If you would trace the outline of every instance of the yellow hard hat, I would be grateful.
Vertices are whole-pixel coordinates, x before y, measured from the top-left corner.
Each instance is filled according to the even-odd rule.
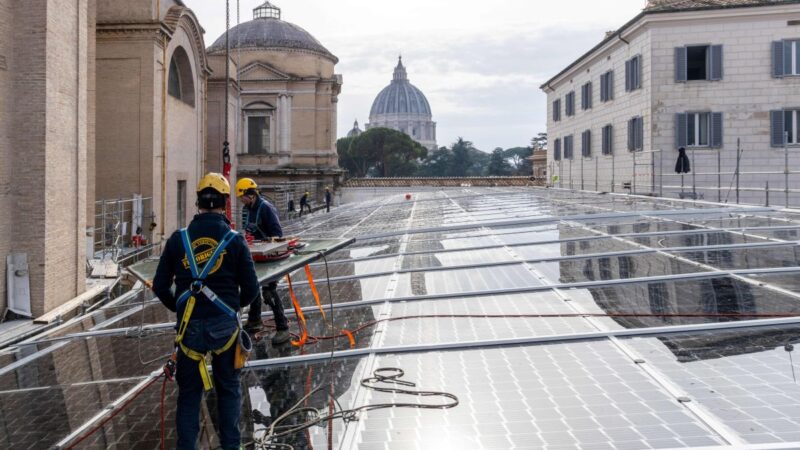
[[[218,173],[210,172],[203,177],[199,182],[197,186],[196,192],[199,192],[207,188],[211,188],[223,195],[230,195],[230,186],[228,181],[222,174]]]
[[[250,178],[241,178],[236,184],[236,193],[237,197],[242,197],[248,189],[256,189],[259,187],[254,180]]]

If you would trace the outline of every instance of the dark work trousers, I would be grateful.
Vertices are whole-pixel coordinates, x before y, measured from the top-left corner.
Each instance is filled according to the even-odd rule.
[[[329,213],[330,211],[330,202],[326,202],[326,212]]]
[[[285,315],[283,305],[277,291],[277,282],[271,282],[266,287],[262,287],[262,296],[266,304],[269,305],[273,312],[277,330],[280,331],[288,330],[288,320]],[[248,321],[252,323],[261,320],[261,301],[257,299],[250,305],[250,309],[248,315]]]
[[[236,346],[235,342],[228,350],[218,355],[213,355],[212,363],[214,388],[217,395],[217,422],[219,426],[220,443],[223,449],[240,449],[240,438],[239,423],[241,400],[240,370],[234,369],[234,361]],[[204,393],[202,380],[198,367],[198,362],[189,358],[179,349],[177,363],[176,379],[179,389],[176,415],[177,441],[177,449],[196,449],[200,425],[200,408]],[[236,320],[224,314],[213,318],[189,321],[182,343],[187,347],[201,353],[223,348],[237,328]]]

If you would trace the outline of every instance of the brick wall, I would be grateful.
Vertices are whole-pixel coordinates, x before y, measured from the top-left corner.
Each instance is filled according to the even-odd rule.
[[[34,0],[27,2],[3,2],[1,24],[0,35],[8,36],[0,51],[10,53],[8,70],[0,73],[0,85],[5,100],[0,126],[8,140],[2,147],[5,171],[0,173],[1,201],[11,214],[4,215],[0,221],[0,256],[4,259],[8,252],[23,252],[28,255],[33,315],[39,315],[72,298],[84,289],[85,267],[84,241],[86,202],[87,96],[88,76],[88,1]],[[1,302],[5,305],[5,280],[3,275]],[[13,22],[13,40],[8,27]]]

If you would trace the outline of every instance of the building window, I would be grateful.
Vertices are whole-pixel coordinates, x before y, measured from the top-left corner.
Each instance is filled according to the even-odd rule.
[[[187,201],[187,192],[186,187],[187,185],[185,180],[177,180],[177,227],[180,229],[186,227],[186,217],[187,213],[186,209]]]
[[[591,157],[591,130],[585,130],[582,134],[582,140],[581,145],[582,155],[584,158]]]
[[[797,135],[800,130],[800,110],[795,109],[791,110],[780,110],[771,112],[772,147],[782,147],[784,144],[789,145],[800,145],[800,136]]]
[[[247,139],[247,153],[253,155],[261,155],[270,153],[270,117],[265,115],[260,116],[247,116],[247,123],[248,130]]]
[[[552,115],[554,123],[555,122],[557,122],[561,120],[561,101],[562,100],[558,99],[554,101],[553,102],[553,110]]]
[[[555,139],[554,144],[554,160],[556,161],[560,161],[561,159],[561,139]]]
[[[643,117],[634,117],[628,121],[628,151],[643,151]]]
[[[609,155],[613,153],[613,126],[609,124],[602,128],[602,154]]]
[[[167,89],[169,95],[193,107],[195,103],[194,87],[191,64],[188,56],[185,50],[181,47],[177,47],[174,52],[169,64],[168,82]]]
[[[629,92],[641,88],[642,58],[640,54],[626,61],[626,91]]]
[[[600,92],[601,102],[605,102],[609,101],[613,99],[613,71],[608,71],[600,76]]]
[[[569,136],[565,136],[563,139],[564,151],[564,159],[568,159],[572,160],[573,158],[573,137],[574,136],[570,135]]]
[[[417,136],[417,128],[413,127],[415,128],[412,128],[412,136],[416,138]]]
[[[581,99],[581,104],[582,110],[592,109],[592,83],[588,82],[581,87],[582,96]]]
[[[800,40],[787,40],[781,41],[773,42],[773,76],[777,77],[797,75],[800,75]]]
[[[698,45],[694,46],[679,47],[675,48],[675,65],[676,71],[675,76],[677,82],[681,82],[697,80],[721,80],[723,68],[722,65],[722,45]]]
[[[576,92],[572,91],[566,94],[565,101],[565,112],[567,116],[573,116],[575,113],[575,93]]]
[[[718,148],[722,146],[722,113],[698,112],[684,113],[678,114],[676,118],[676,145],[678,148],[683,147],[705,147]]]

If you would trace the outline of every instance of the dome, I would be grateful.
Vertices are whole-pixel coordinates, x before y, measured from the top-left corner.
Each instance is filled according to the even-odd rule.
[[[260,6],[254,9],[254,19],[236,26],[229,30],[229,41],[231,50],[252,48],[257,49],[269,48],[306,50],[320,54],[332,60],[336,63],[338,59],[307,31],[297,25],[280,20],[280,9],[266,2]],[[224,52],[226,48],[225,41],[225,34],[222,34],[208,49],[208,53]]]
[[[347,137],[350,138],[359,136],[362,132],[360,128],[359,127],[358,122],[359,121],[355,120],[353,128],[347,133]]]
[[[394,71],[394,77],[390,84],[380,92],[374,101],[370,113],[371,117],[387,114],[407,114],[422,115],[430,117],[432,115],[430,106],[424,94],[416,87],[409,82],[406,70],[402,63],[401,57]]]

